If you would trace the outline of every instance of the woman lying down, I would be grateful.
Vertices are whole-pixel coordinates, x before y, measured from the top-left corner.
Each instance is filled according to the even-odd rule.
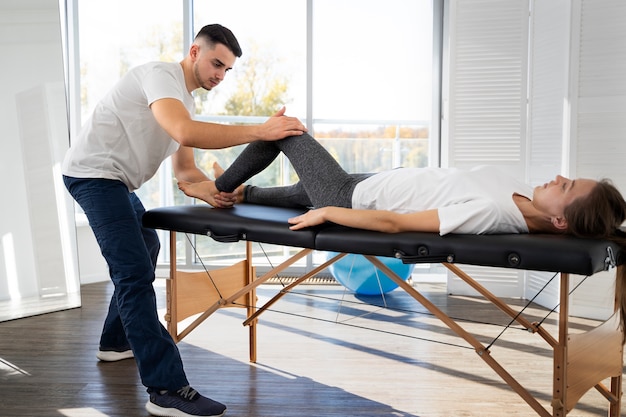
[[[228,208],[240,202],[286,207],[311,208],[305,214],[289,219],[291,229],[296,230],[329,222],[351,227],[391,233],[407,231],[470,234],[523,233],[551,233],[612,240],[626,251],[626,235],[619,229],[626,218],[626,201],[610,180],[572,179],[558,176],[548,183],[533,188],[491,167],[483,166],[468,170],[449,168],[400,168],[373,174],[348,174],[315,139],[306,134],[275,141],[258,141],[248,145],[230,167],[225,170],[215,163],[216,180],[194,183],[179,182],[179,187],[186,195],[200,199],[215,207]],[[299,177],[299,182],[294,185],[264,188],[243,184],[268,166],[281,152],[286,155]],[[617,277],[616,298],[621,307],[622,323],[626,322],[626,268],[621,268],[621,276]]]
[[[219,165],[215,165],[216,180],[196,183],[179,182],[179,187],[186,195],[200,199],[215,207],[227,208],[241,202],[284,207],[313,208],[306,213],[289,220],[293,231],[327,222],[353,227],[391,233],[406,231],[472,234],[521,233],[568,233],[577,236],[603,238],[621,238],[620,226],[626,219],[626,202],[620,193],[608,180],[570,179],[560,176],[546,184],[533,188],[507,175],[493,167],[483,166],[468,170],[449,168],[400,168],[373,174],[348,174],[315,139],[306,133],[301,136],[296,136],[272,142],[260,141],[249,144],[229,168],[224,171]],[[264,188],[243,185],[246,181],[266,168],[281,152],[289,159],[299,178],[299,182],[294,185]]]

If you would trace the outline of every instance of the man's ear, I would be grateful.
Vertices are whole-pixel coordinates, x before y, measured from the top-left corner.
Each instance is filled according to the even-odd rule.
[[[193,43],[190,48],[189,54],[194,62],[198,57],[200,49],[200,47],[198,44],[194,43]]]
[[[559,230],[565,230],[568,226],[567,220],[565,218],[561,217],[552,217],[551,221],[554,227]]]

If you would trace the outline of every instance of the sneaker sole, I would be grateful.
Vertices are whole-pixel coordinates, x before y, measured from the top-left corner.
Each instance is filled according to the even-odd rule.
[[[148,401],[145,406],[146,409],[151,415],[161,417],[221,417],[227,412],[225,411],[219,414],[203,415],[202,416],[189,414],[177,409],[173,408],[166,408],[159,406],[155,404],[150,401]]]
[[[124,352],[108,351],[98,351],[96,356],[100,361],[109,362],[113,362],[127,359],[134,358],[132,350],[122,351]]]

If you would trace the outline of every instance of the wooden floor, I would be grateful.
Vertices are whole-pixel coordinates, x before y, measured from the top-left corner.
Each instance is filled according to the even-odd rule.
[[[383,301],[378,298],[359,300],[346,294],[340,286],[299,286],[298,294],[288,295],[260,318],[258,364],[248,363],[247,329],[241,325],[244,309],[224,309],[215,314],[179,344],[190,382],[202,393],[228,405],[227,416],[252,417],[339,417],[360,416],[364,417],[535,416],[534,411],[520,398],[463,342],[400,290],[388,294],[385,301],[389,309],[372,306]],[[148,417],[144,407],[147,396],[139,380],[133,360],[111,363],[98,363],[95,357],[99,335],[111,291],[109,282],[83,286],[81,308],[0,323],[0,416]],[[539,337],[515,328],[507,331],[491,348],[492,354],[549,409],[552,384],[551,351]],[[486,344],[498,335],[503,328],[479,323],[507,324],[508,320],[481,299],[447,296],[440,284],[420,284],[416,287],[451,315],[477,321],[466,326]],[[592,389],[568,416],[607,416],[606,400]],[[597,323],[573,318],[573,330],[582,331]],[[267,285],[258,290],[261,301],[277,291],[277,285]],[[161,305],[165,298],[163,281],[158,281],[157,292]],[[546,311],[531,307],[531,316],[544,317]],[[556,316],[550,316],[545,325],[552,330]]]

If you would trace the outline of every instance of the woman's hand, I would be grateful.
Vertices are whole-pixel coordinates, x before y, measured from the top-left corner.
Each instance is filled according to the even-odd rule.
[[[318,225],[326,222],[325,214],[327,208],[320,208],[311,210],[301,215],[288,219],[289,224],[291,224],[290,229],[293,230],[298,230],[309,227]]]

